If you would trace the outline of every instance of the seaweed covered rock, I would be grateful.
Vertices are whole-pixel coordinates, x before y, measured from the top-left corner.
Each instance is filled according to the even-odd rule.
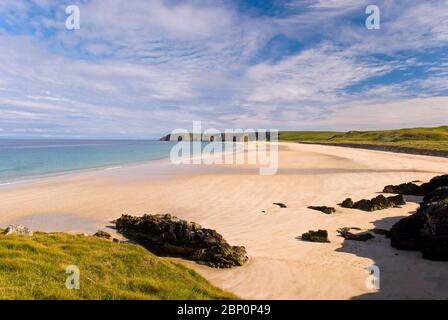
[[[363,199],[359,201],[355,202],[350,198],[348,198],[341,203],[341,207],[348,208],[357,209],[370,212],[372,211],[381,210],[406,204],[405,198],[401,195],[386,197],[382,195],[378,195],[378,196],[369,200],[367,199]]]
[[[320,211],[326,214],[331,214],[336,212],[335,208],[331,207],[323,206],[309,206],[308,209],[319,211]]]
[[[315,231],[311,230],[307,232],[303,234],[302,233],[301,239],[304,241],[315,242],[319,242],[326,243],[330,242],[328,239],[328,232],[325,230],[321,230]]]
[[[433,178],[428,182],[421,185],[420,186],[414,183],[405,183],[398,185],[389,185],[384,188],[383,193],[394,193],[398,194],[420,196],[424,196],[431,192],[435,191],[438,188],[444,187],[448,187],[448,175],[440,175],[442,176],[437,176]]]
[[[243,265],[248,259],[245,248],[241,246],[230,246],[221,235],[214,230],[202,228],[199,224],[182,220],[168,214],[164,215],[144,215],[141,217],[136,217],[128,215],[123,215],[115,221],[117,231],[136,242],[142,245],[155,254],[182,257],[196,261],[201,264],[207,265],[211,267],[226,268]]]

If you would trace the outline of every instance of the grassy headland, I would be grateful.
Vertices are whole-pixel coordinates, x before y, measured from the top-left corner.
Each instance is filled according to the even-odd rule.
[[[124,243],[117,243],[107,240],[91,236],[65,234],[61,233],[36,233],[31,237],[0,234],[0,299],[187,299],[233,299],[237,297],[213,286],[194,271],[183,266],[153,255],[141,246]],[[80,270],[80,290],[67,290],[65,283],[68,276],[65,271],[68,265],[76,265]]]
[[[424,128],[414,128],[393,130],[373,131],[326,132],[287,131],[279,133],[279,140],[284,141],[291,141],[307,143],[332,144],[351,147],[358,147],[381,150],[422,154],[444,156],[448,156],[448,126],[440,126],[442,127]]]

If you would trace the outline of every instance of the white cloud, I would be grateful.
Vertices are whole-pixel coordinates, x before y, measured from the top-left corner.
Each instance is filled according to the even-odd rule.
[[[273,17],[244,15],[231,4],[195,0],[178,2],[157,0],[152,1],[96,0],[80,2],[81,14],[81,30],[73,32],[64,29],[64,7],[49,0],[34,0],[33,4],[47,10],[28,24],[31,1],[0,1],[0,15],[7,14],[7,25],[22,26],[25,31],[15,33],[0,29],[0,126],[7,132],[13,128],[31,132],[42,132],[47,129],[51,134],[96,135],[122,133],[133,136],[163,133],[179,126],[188,127],[191,120],[205,120],[209,126],[226,127],[264,126],[286,128],[313,126],[330,129],[352,126],[392,125],[403,126],[421,121],[411,118],[421,116],[416,110],[400,118],[400,112],[380,122],[375,110],[391,109],[406,113],[404,108],[432,108],[440,113],[444,100],[435,105],[422,99],[408,100],[414,96],[425,97],[438,94],[448,87],[445,61],[434,61],[426,77],[394,83],[374,83],[354,92],[347,88],[393,71],[403,72],[415,65],[426,67],[426,63],[403,53],[416,53],[448,46],[448,19],[445,1],[414,3],[379,1],[382,12],[382,29],[378,32],[366,30],[362,23],[358,25],[351,21],[356,14],[364,15],[363,7],[368,1],[342,1],[326,0],[289,3],[291,7],[300,5],[302,9],[291,15]],[[307,46],[301,51],[289,53],[278,60],[267,59],[255,64],[253,60],[275,35],[281,34]],[[426,123],[439,123],[439,117],[425,117],[420,120]],[[381,60],[372,55],[387,54],[388,60]]]

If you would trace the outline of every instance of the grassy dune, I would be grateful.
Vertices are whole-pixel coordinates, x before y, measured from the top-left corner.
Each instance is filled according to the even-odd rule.
[[[430,128],[414,128],[394,130],[374,131],[364,131],[336,132],[310,132],[296,131],[280,132],[279,139],[285,141],[308,142],[332,144],[387,147],[392,150],[395,148],[406,152],[406,149],[418,151],[429,151],[448,155],[448,126]]]
[[[0,235],[0,299],[232,299],[236,297],[213,286],[194,271],[183,266],[155,256],[140,246],[131,244],[117,243],[91,236],[73,235],[58,233],[35,233],[33,237]],[[65,285],[68,274],[64,271],[68,265],[76,265],[80,270],[80,290],[68,290]]]

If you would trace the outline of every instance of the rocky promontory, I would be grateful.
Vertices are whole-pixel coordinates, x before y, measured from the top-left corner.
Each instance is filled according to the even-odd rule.
[[[144,215],[141,217],[136,217],[128,215],[123,215],[115,221],[117,231],[132,240],[142,245],[153,253],[161,255],[180,257],[196,261],[200,264],[218,268],[228,268],[236,266],[242,266],[248,259],[245,247],[229,245],[221,235],[214,230],[210,229],[202,228],[199,224],[182,220],[169,214],[163,215]]]

